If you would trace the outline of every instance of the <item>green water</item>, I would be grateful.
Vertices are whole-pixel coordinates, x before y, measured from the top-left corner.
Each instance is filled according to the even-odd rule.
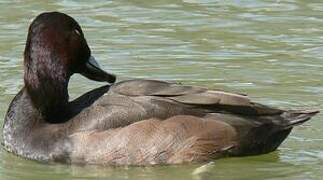
[[[125,1],[68,1],[0,0],[0,123],[12,98],[23,85],[22,76],[23,76],[22,55],[29,24],[36,15],[44,11],[61,11],[69,14],[79,21],[94,55],[104,68],[118,75],[118,79],[139,78],[151,78],[174,81],[249,94],[255,101],[283,108],[310,109],[323,109],[323,1],[289,0],[263,1],[255,0],[237,0],[233,1],[217,0],[161,0],[154,2],[141,0]],[[120,167],[72,166],[57,164],[42,164],[17,157],[2,150],[0,152],[0,179],[88,179],[92,178],[129,179],[248,179],[321,179],[323,166],[323,115],[318,115],[312,121],[294,129],[294,131],[276,152],[256,157],[232,158],[217,160],[209,164],[196,164],[175,166],[139,167]],[[70,96],[75,97],[102,84],[96,83],[76,75],[70,85]]]

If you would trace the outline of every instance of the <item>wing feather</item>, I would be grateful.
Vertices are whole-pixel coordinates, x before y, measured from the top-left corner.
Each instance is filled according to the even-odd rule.
[[[238,94],[221,91],[211,90],[205,88],[194,86],[189,86],[173,83],[163,81],[138,79],[139,80],[135,80],[123,81],[112,86],[111,90],[112,92],[128,96],[156,96],[165,98],[170,99],[183,104],[193,105],[202,108],[207,108],[207,110],[214,109],[218,111],[226,111],[240,114],[255,115],[278,114],[283,112],[277,109],[272,108],[253,102],[245,95]]]

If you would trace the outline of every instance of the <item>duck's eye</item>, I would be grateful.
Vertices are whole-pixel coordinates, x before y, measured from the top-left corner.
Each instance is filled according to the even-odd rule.
[[[81,34],[79,30],[75,29],[74,31],[77,35],[81,36]]]

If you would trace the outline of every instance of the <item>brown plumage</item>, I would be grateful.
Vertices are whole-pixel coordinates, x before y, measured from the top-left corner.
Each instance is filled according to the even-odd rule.
[[[62,13],[52,12],[39,15],[30,26],[25,52],[25,86],[16,96],[10,105],[6,115],[3,130],[3,143],[6,150],[29,159],[70,163],[114,165],[138,165],[171,164],[206,161],[227,156],[240,156],[267,153],[275,150],[288,135],[294,126],[303,123],[315,115],[319,111],[287,111],[269,107],[253,102],[244,95],[212,90],[206,88],[183,85],[161,81],[140,79],[119,82],[115,84],[101,87],[91,91],[72,101],[68,101],[68,94],[67,87],[71,74],[80,73],[93,80],[114,82],[116,77],[101,70],[92,57],[80,27],[74,19]]]

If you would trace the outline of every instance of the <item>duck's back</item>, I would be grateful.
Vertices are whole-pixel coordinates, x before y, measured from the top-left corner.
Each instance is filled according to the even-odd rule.
[[[270,152],[277,148],[290,132],[293,126],[304,122],[318,112],[314,111],[286,111],[268,107],[263,105],[251,102],[247,96],[219,91],[209,90],[205,88],[188,86],[160,81],[148,80],[132,80],[118,83],[112,86],[108,92],[100,98],[90,107],[84,110],[76,119],[81,119],[76,133],[71,134],[71,138],[75,147],[71,158],[73,162],[108,164],[130,164],[141,165],[145,164],[176,163],[195,161],[203,161],[224,156],[252,155]]]

